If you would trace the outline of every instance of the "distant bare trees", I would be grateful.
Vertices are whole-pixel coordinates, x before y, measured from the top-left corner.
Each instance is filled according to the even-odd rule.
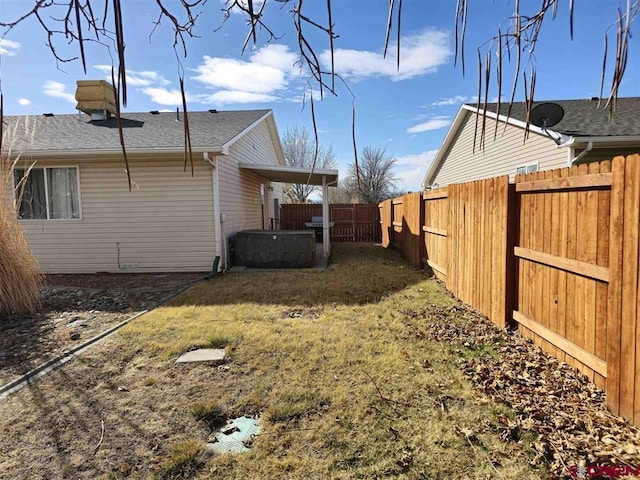
[[[315,141],[304,127],[292,127],[287,130],[282,137],[281,141],[285,158],[287,165],[301,168],[324,169],[331,169],[335,168],[337,163],[332,144],[325,148],[316,145]],[[318,187],[306,184],[292,184],[287,194],[294,203],[306,203],[312,193],[318,190]]]
[[[397,179],[394,172],[396,161],[394,157],[387,155],[386,149],[367,146],[362,149],[357,163],[350,164],[348,176],[338,182],[337,187],[329,189],[329,203],[376,203],[400,195],[397,189]]]
[[[397,161],[394,157],[388,155],[385,148],[376,148],[367,146],[362,149],[358,161],[358,165],[354,163],[350,165],[349,176],[344,186],[345,193],[348,197],[352,191],[361,203],[376,203],[396,195],[397,179],[394,172],[394,167]]]

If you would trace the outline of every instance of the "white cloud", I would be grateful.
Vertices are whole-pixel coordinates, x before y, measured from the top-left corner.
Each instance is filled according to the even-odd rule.
[[[408,155],[400,157],[396,157],[397,162],[395,174],[398,179],[398,184],[403,186],[403,190],[412,191],[422,191],[421,183],[438,150],[430,150],[418,154]]]
[[[212,102],[225,103],[270,102],[278,99],[277,95],[288,87],[290,82],[296,74],[297,70],[294,65],[298,59],[297,55],[289,50],[286,45],[270,44],[255,51],[247,61],[230,58],[203,56],[203,63],[196,68],[197,74],[194,79],[217,91],[206,98]]]
[[[66,87],[63,83],[52,81],[47,81],[44,85],[44,94],[56,98],[60,98],[75,104],[76,102],[74,94],[70,93],[66,91]]]
[[[409,79],[421,75],[434,72],[440,66],[447,62],[452,52],[449,45],[449,33],[437,30],[429,30],[417,35],[401,37],[400,62],[400,69],[397,68],[397,46],[393,44],[389,45],[386,58],[383,57],[383,53],[363,50],[347,49],[338,49],[334,50],[335,67],[336,71],[346,77],[356,78],[379,77],[388,77],[395,81]],[[321,60],[325,66],[329,66],[331,59],[330,51],[326,50],[320,54]]]
[[[154,71],[136,71],[128,69],[126,73],[127,84],[130,86],[165,86],[171,84],[165,77]],[[94,65],[95,68],[105,73],[106,77],[105,77],[110,83],[111,79],[111,73],[112,69],[111,65]]]
[[[18,101],[19,105],[24,106],[29,106],[31,102],[30,101],[29,99],[24,98],[20,98]]]
[[[438,149],[427,151],[417,154],[396,157],[396,166],[415,166],[428,167],[435,157],[437,153]]]
[[[434,102],[430,103],[429,106],[434,107],[457,105],[464,103],[472,102],[477,100],[477,96],[471,96],[455,95],[455,96],[443,98]]]
[[[418,124],[407,129],[406,132],[410,134],[439,129],[447,127],[452,123],[449,117],[435,116],[425,122]]]
[[[15,56],[17,52],[21,47],[20,43],[1,38],[0,39],[0,55]]]
[[[148,87],[140,89],[143,93],[151,97],[152,101],[158,104],[176,106],[182,106],[182,95],[180,90],[174,89],[169,89],[161,87]],[[191,95],[185,92],[186,99],[188,102],[197,101],[197,97]]]

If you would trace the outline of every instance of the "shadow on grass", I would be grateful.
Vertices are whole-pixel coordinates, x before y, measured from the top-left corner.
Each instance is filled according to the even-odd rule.
[[[31,383],[28,387],[28,395],[22,397],[22,401],[32,406],[37,419],[23,418],[19,422],[38,422],[33,426],[42,436],[36,439],[36,444],[49,453],[49,462],[33,462],[26,466],[30,478],[89,478],[81,472],[103,469],[108,478],[121,478],[109,470],[109,465],[135,468],[138,461],[135,453],[127,442],[122,443],[112,434],[116,426],[120,437],[137,439],[142,442],[146,441],[153,446],[153,434],[145,430],[134,411],[114,398],[121,394],[113,379],[101,374],[102,388],[96,388],[97,379],[93,374],[98,371],[94,364],[90,370],[84,369],[85,375],[68,374],[64,369],[59,369],[51,375],[57,378],[57,386],[46,385],[39,381]],[[57,393],[65,399],[61,400],[53,392]],[[99,453],[101,445],[105,450]],[[101,435],[101,425],[105,427]],[[17,440],[10,437],[11,442]]]
[[[383,297],[398,292],[409,286],[425,280],[427,274],[414,270],[395,252],[377,245],[363,244],[338,244],[333,246],[329,266],[325,271],[290,270],[261,272],[257,271],[233,273],[205,282],[201,282],[170,303],[170,306],[198,306],[229,305],[241,303],[251,303],[265,305],[306,306],[335,305],[362,305],[379,301]]]

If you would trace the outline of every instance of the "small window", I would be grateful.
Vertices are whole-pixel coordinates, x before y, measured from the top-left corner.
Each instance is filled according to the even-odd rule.
[[[20,201],[18,208],[19,219],[76,219],[80,218],[78,182],[78,171],[76,167],[58,167],[54,168],[31,168],[26,179],[24,178],[28,170],[23,169],[15,169],[15,184],[17,188],[17,195]]]
[[[516,167],[516,174],[519,175],[536,172],[538,171],[538,163],[534,163],[530,164],[524,165]]]

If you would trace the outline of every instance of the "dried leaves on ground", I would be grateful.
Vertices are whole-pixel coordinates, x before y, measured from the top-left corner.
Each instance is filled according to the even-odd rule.
[[[533,463],[546,463],[558,477],[567,476],[570,468],[578,464],[595,465],[623,465],[640,466],[640,430],[628,424],[621,418],[610,413],[606,406],[605,393],[572,367],[550,356],[517,333],[499,330],[485,318],[466,309],[454,307],[448,309],[432,306],[420,316],[434,320],[425,324],[426,333],[430,338],[448,343],[463,352],[458,365],[476,387],[493,400],[507,405],[515,410],[515,418],[500,417],[503,430],[501,434],[505,440],[518,442],[526,431],[535,435]],[[477,355],[468,355],[469,351],[476,351]]]

